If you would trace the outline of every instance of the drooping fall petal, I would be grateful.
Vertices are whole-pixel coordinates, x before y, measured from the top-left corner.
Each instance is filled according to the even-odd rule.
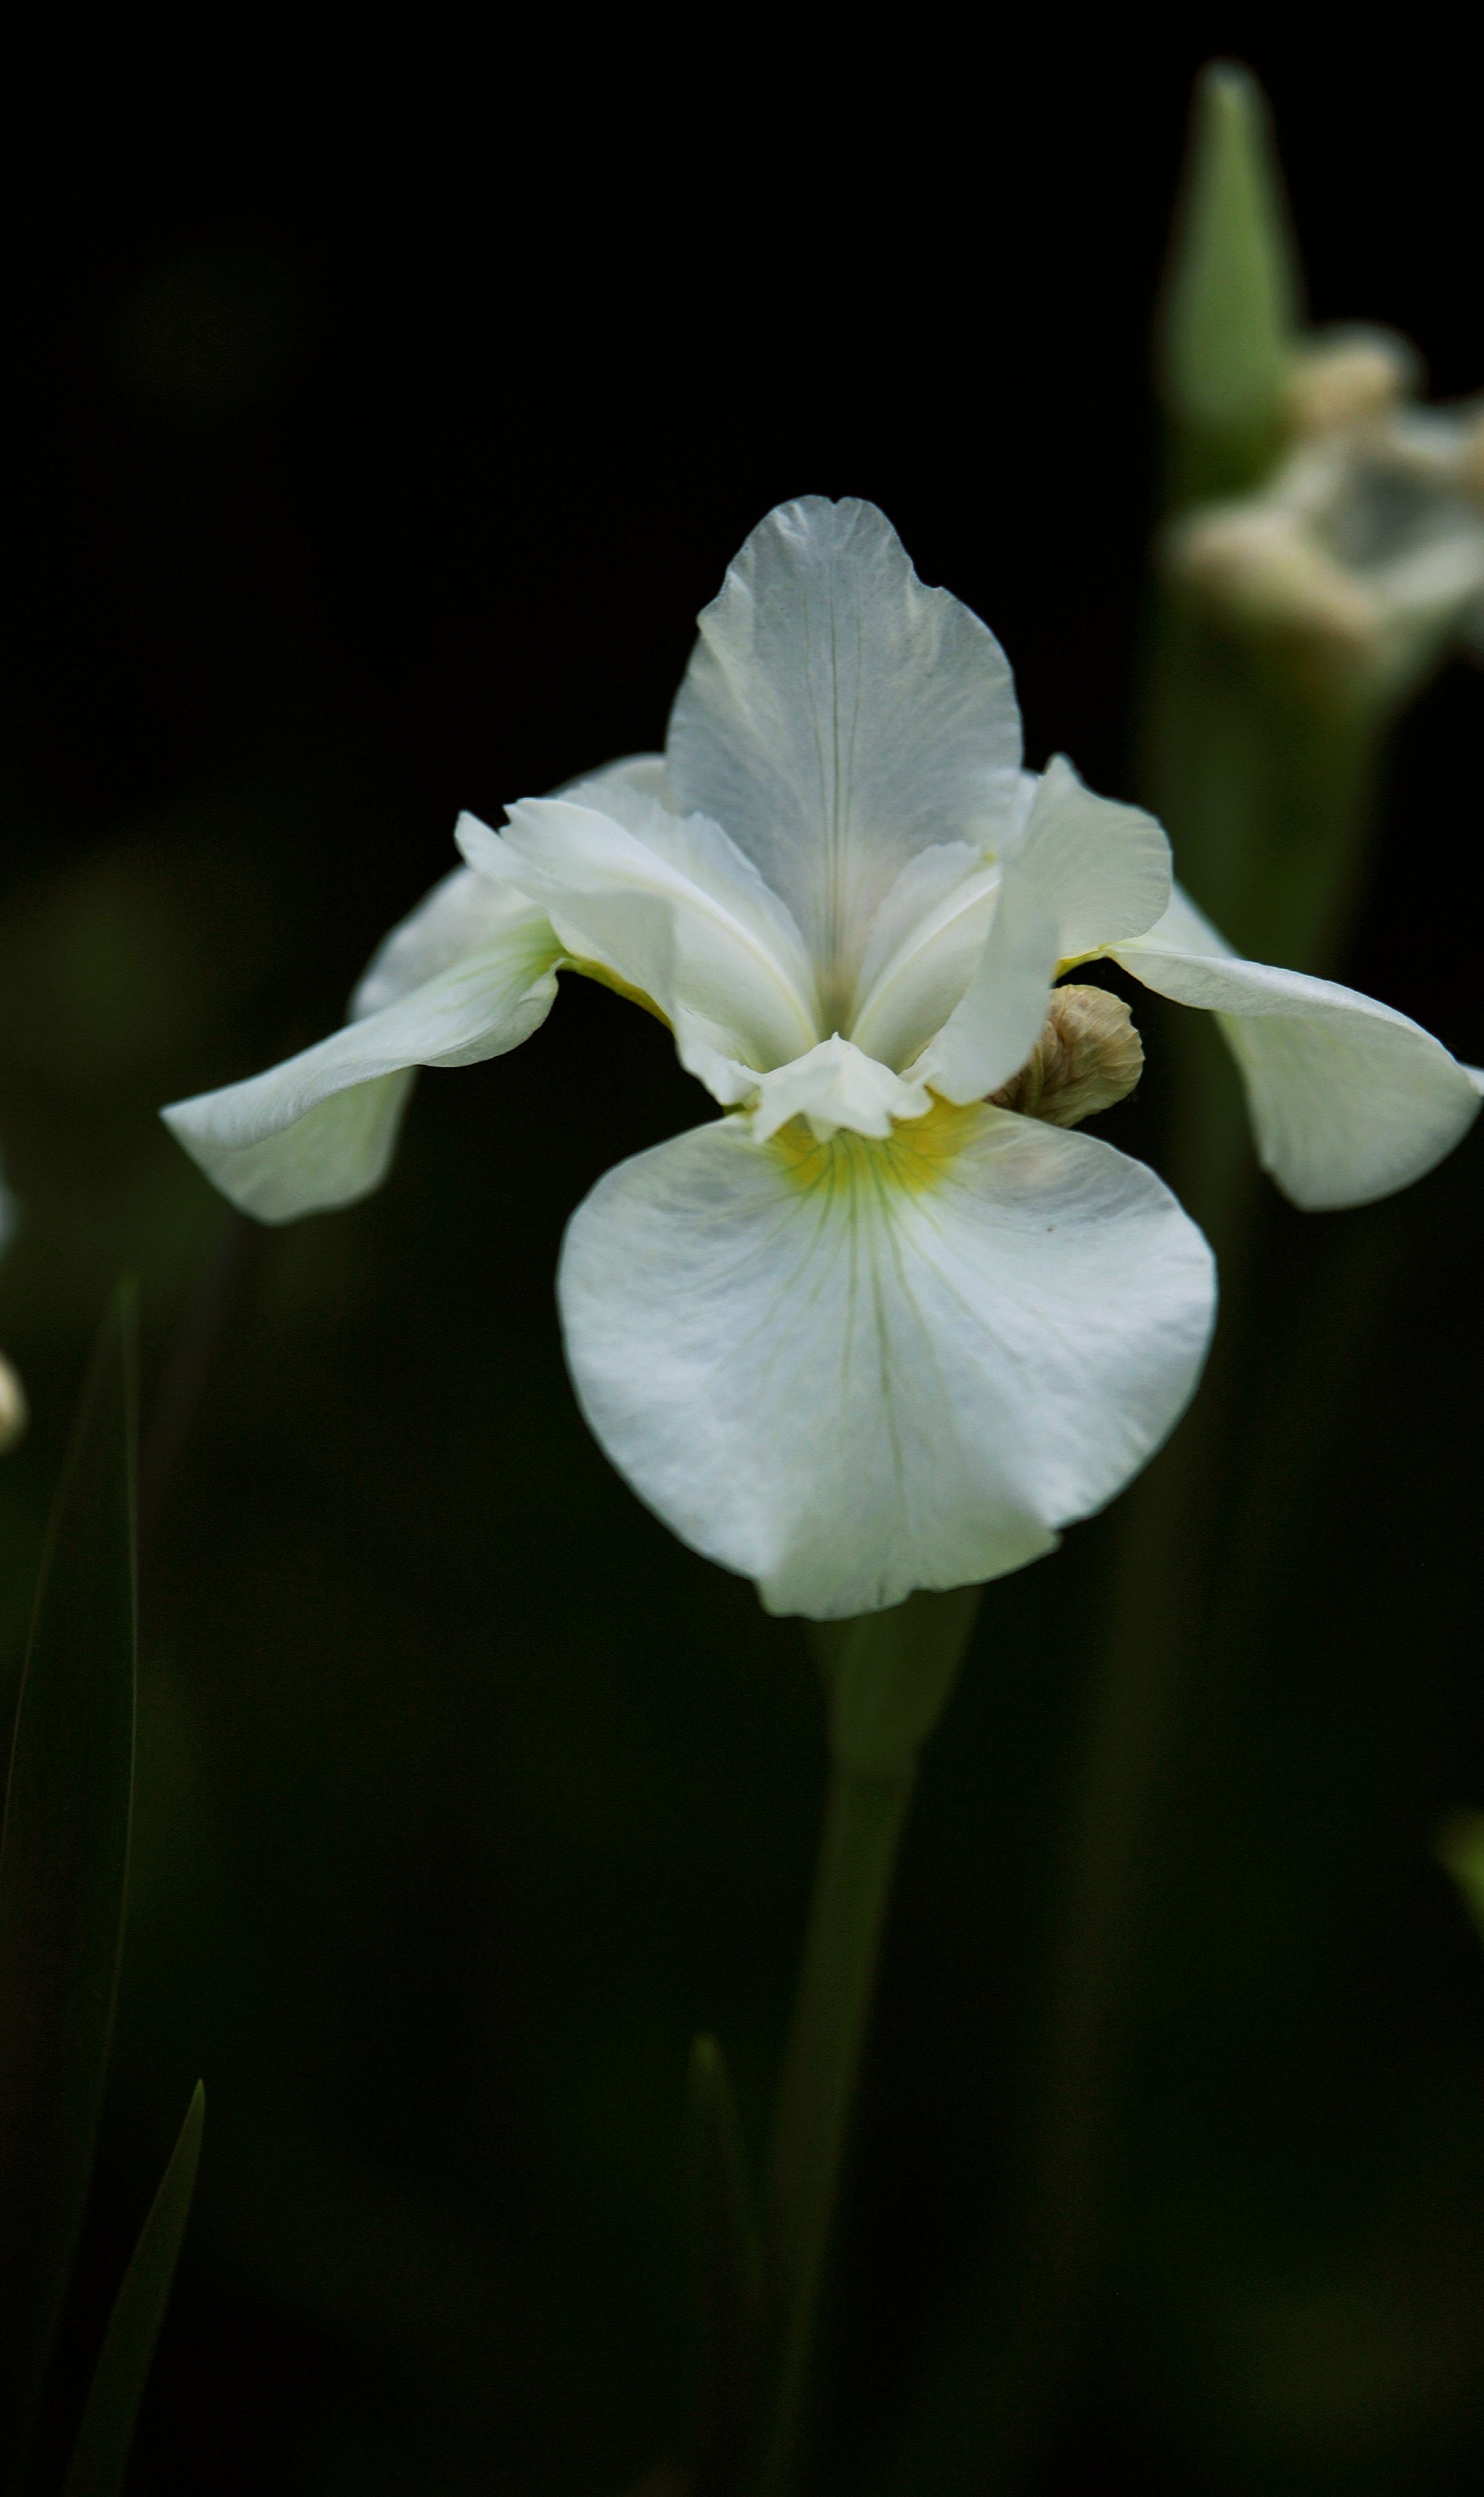
[[[1180,1002],[1216,1012],[1243,1077],[1261,1163],[1293,1202],[1310,1212],[1359,1205],[1388,1195],[1424,1176],[1454,1148],[1480,1111],[1477,1080],[1435,1037],[1395,1010],[1333,982],[1242,960],[1182,892],[1177,892],[1164,918],[1138,942],[1110,947],[1113,958],[1152,990]]]
[[[170,1106],[161,1114],[180,1142],[231,1202],[267,1222],[282,1222],[313,1211],[352,1203],[379,1185],[389,1164],[416,1067],[470,1064],[515,1048],[540,1027],[554,997],[561,946],[543,909],[466,872],[448,878],[379,950],[357,992],[357,1000],[385,999],[321,1042],[256,1077]],[[418,977],[432,961],[442,966]]]
[[[897,1602],[910,1591],[988,1580],[1051,1549],[1060,1528],[1105,1504],[1151,1455],[1183,1410],[1202,1364],[1214,1311],[1213,1262],[1203,1238],[1153,1174],[1098,1141],[990,1109],[937,1110],[880,1144],[847,1132],[817,1144],[800,1124],[761,1147],[733,1120],[702,1127],[621,1165],[600,1181],[569,1224],[557,1284],[570,1367],[586,1416],[613,1462],[673,1530],[702,1552],[757,1580],[771,1610],[841,1618]]]

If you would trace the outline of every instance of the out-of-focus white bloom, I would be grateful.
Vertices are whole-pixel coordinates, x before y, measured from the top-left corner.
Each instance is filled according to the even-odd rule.
[[[1296,436],[1310,436],[1383,416],[1416,395],[1423,379],[1421,362],[1412,344],[1396,332],[1373,325],[1337,325],[1309,333],[1290,354],[1286,395],[1288,423]]]
[[[560,969],[580,970],[650,1007],[725,1115],[612,1170],[572,1218],[559,1266],[567,1357],[584,1412],[613,1461],[679,1534],[758,1584],[771,1609],[843,1617],[1011,1569],[1053,1548],[1060,1528],[1110,1501],[1166,1436],[1193,1388],[1210,1336],[1215,1283],[1207,1244],[1151,1171],[1056,1121],[1118,1097],[1137,1065],[1125,1017],[1053,996],[1059,976],[1108,954],[1160,993],[1219,1013],[1243,1066],[1265,1164],[1300,1204],[1350,1205],[1407,1184],[1451,1149],[1479,1107],[1470,1076],[1418,1027],[1345,989],[1240,961],[1171,887],[1167,839],[1151,816],[1090,795],[1065,761],[1026,774],[1011,673],[995,638],[960,601],[919,583],[893,529],[870,504],[806,499],[778,509],[752,533],[702,624],[661,754],[628,759],[548,799],[521,801],[501,834],[464,816],[457,836],[466,860],[383,945],[357,993],[346,1028],[270,1072],[166,1111],[174,1133],[235,1203],[271,1222],[364,1195],[384,1176],[414,1068],[491,1059],[530,1036],[551,1007]],[[1047,1102],[1044,1119],[989,1100],[1024,1075],[1016,1100]]]
[[[1484,637],[1484,400],[1444,408],[1420,407],[1405,395],[1418,379],[1417,362],[1406,342],[1382,330],[1318,332],[1294,360],[1288,394],[1293,444],[1272,476],[1255,493],[1198,507],[1172,525],[1164,547],[1169,573],[1229,622],[1284,643],[1320,678],[1384,701],[1407,690],[1454,640],[1478,645]]]
[[[24,1431],[28,1417],[26,1399],[18,1375],[4,1354],[0,1352],[0,1455],[14,1446]],[[0,1176],[0,1252],[4,1251],[13,1233],[15,1218],[14,1203]]]

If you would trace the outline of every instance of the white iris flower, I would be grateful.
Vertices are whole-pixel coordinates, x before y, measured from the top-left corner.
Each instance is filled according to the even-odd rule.
[[[521,801],[500,834],[465,815],[457,834],[465,860],[380,947],[339,1032],[269,1072],[166,1111],[179,1140],[233,1201],[268,1222],[361,1198],[384,1177],[416,1066],[470,1063],[514,1049],[545,1020],[562,968],[584,972],[656,1011],[723,1115],[609,1172],[571,1219],[557,1280],[567,1356],[584,1411],[612,1461],[680,1537],[757,1583],[770,1610],[840,1618],[1008,1571],[1054,1548],[1059,1528],[1105,1505],[1160,1444],[1193,1391],[1210,1336],[1216,1286],[1207,1244],[1157,1177],[1101,1141],[989,1102],[1037,1053],[1058,974],[1105,955],[1167,996],[1219,1012],[1243,1070],[1265,1165],[1300,1205],[1352,1205],[1405,1185],[1448,1153],[1479,1107],[1471,1076],[1413,1023],[1341,987],[1240,961],[1172,887],[1166,836],[1148,814],[1091,796],[1063,760],[1026,775],[1010,668],[991,632],[956,598],[920,584],[895,532],[872,505],[807,498],[777,509],[753,532],[706,614],[660,755],[628,759],[548,799]]]

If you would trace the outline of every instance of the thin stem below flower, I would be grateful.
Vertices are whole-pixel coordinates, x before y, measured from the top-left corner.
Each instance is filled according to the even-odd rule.
[[[773,2362],[773,2402],[760,2483],[762,2497],[783,2497],[794,2483],[831,2231],[893,1876],[923,1743],[949,1697],[972,1626],[980,1590],[967,1588],[945,1596],[919,1596],[890,1612],[869,1616],[827,1633],[826,1670],[831,1686],[831,1778],[817,1874],[775,2124],[768,2222],[767,2267]]]
[[[782,2087],[772,2187],[774,2273],[782,2315],[775,2407],[764,2489],[770,2497],[788,2488],[801,2425],[826,2258],[866,2025],[897,1855],[915,1779],[914,1767],[888,1779],[863,1776],[837,1762],[833,1770],[795,2022]]]

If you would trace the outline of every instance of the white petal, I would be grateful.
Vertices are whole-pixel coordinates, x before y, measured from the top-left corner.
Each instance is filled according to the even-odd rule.
[[[890,522],[869,503],[806,497],[774,510],[751,534],[700,622],[700,638],[671,716],[666,755],[677,803],[722,823],[790,907],[825,982],[829,1013],[843,1020],[876,908],[908,860],[920,850],[960,839],[992,846],[1013,805],[1022,746],[1010,668],[990,630],[949,592],[921,585]]]
[[[278,1129],[267,1125],[279,1107],[269,1089],[278,1075],[308,1087],[312,1049],[264,1077],[251,1079],[253,1097],[245,1106],[233,1103],[233,1092],[248,1092],[248,1084],[171,1106],[161,1116],[205,1175],[237,1208],[268,1223],[287,1222],[308,1213],[350,1204],[377,1188],[390,1166],[414,1079],[410,1070],[394,1071],[366,1080],[351,1079],[344,1089],[328,1093]]]
[[[350,1010],[353,1019],[368,1015],[400,998],[458,963],[503,938],[508,929],[523,929],[530,913],[522,897],[491,882],[466,866],[454,869],[379,945],[354,993]]]
[[[895,1122],[919,1119],[932,1106],[926,1086],[906,1083],[900,1076],[837,1034],[777,1071],[764,1076],[758,1086],[758,1106],[752,1117],[752,1132],[760,1141],[771,1137],[796,1117],[804,1116],[816,1137],[826,1138],[841,1126],[869,1137],[888,1138]]]
[[[1142,810],[1098,798],[1087,789],[1065,758],[1056,757],[1036,787],[1021,838],[1004,864],[986,937],[965,988],[916,1069],[949,1098],[964,1102],[995,1090],[1023,1065],[1042,1029],[1057,967],[1105,949],[1113,938],[1144,932],[1165,909],[1170,890],[1169,843],[1161,826]],[[912,978],[927,983],[940,948],[952,947],[959,932],[951,925],[916,952]]]
[[[1056,912],[1031,876],[1021,873],[1012,859],[998,877],[987,934],[965,992],[911,1070],[951,1101],[966,1103],[983,1097],[1013,1076],[1025,1063],[1044,1027],[1054,977],[1062,950]]]
[[[685,1061],[709,1052],[741,1059],[759,1070],[787,1061],[812,1047],[821,1034],[811,970],[797,930],[785,908],[724,832],[702,817],[676,818],[637,787],[608,782],[605,811],[573,798],[520,801],[502,837],[464,815],[457,835],[466,857],[489,877],[504,877],[542,901],[574,959],[597,964],[658,1007],[675,1029]]]
[[[1003,868],[964,842],[924,850],[904,869],[877,912],[859,980],[860,1000],[848,1027],[857,1044],[895,1067],[912,1063],[944,1025],[963,996],[980,958],[995,909]]]
[[[1170,844],[1161,824],[1143,809],[1100,797],[1089,790],[1065,756],[1055,756],[1036,787],[1018,855],[1019,870],[1031,877],[1056,917],[1061,955],[1065,960],[1105,950],[1113,940],[1142,935],[1166,910],[1171,891]]]
[[[416,1065],[459,1065],[501,1055],[531,1035],[551,1009],[561,947],[544,912],[516,896],[496,893],[495,932],[480,947],[309,1049],[255,1078],[172,1106],[161,1114],[184,1147],[230,1200],[266,1222],[282,1222],[312,1211],[352,1202],[378,1185],[388,1167]],[[413,923],[405,923],[374,961],[361,994],[375,980],[392,985],[417,948]],[[450,879],[425,908],[448,906]],[[439,939],[431,923],[423,932],[430,951]]]
[[[689,1133],[610,1172],[575,1215],[564,1242],[558,1285],[569,1361],[584,1410],[609,1457],[660,1517],[696,1549],[757,1581],[770,1610],[842,1618],[900,1601],[911,1590],[982,1582],[1052,1549],[1059,1528],[1106,1503],[1147,1460],[1184,1408],[1202,1365],[1214,1309],[1214,1266],[1202,1237],[1153,1175],[1094,1139],[980,1107],[935,1113],[880,1146],[852,1135],[800,1144],[800,1129],[759,1146],[734,1119]]]
[[[581,803],[622,814],[608,804],[612,796],[633,790],[655,801],[670,813],[678,812],[670,786],[664,754],[643,752],[621,757],[593,773],[584,774],[548,793],[554,797],[579,799]]]
[[[1140,947],[1164,953],[1184,953],[1230,962],[1239,960],[1232,946],[1201,911],[1182,886],[1172,881],[1168,901],[1162,914],[1139,936]]]
[[[1423,1177],[1458,1144],[1480,1108],[1476,1080],[1432,1035],[1395,1010],[1334,983],[1239,959],[1183,893],[1177,892],[1164,918],[1138,944],[1111,947],[1112,957],[1152,989],[1180,1002],[1216,1011],[1243,1076],[1261,1163],[1292,1201],[1308,1211],[1370,1203]]]

